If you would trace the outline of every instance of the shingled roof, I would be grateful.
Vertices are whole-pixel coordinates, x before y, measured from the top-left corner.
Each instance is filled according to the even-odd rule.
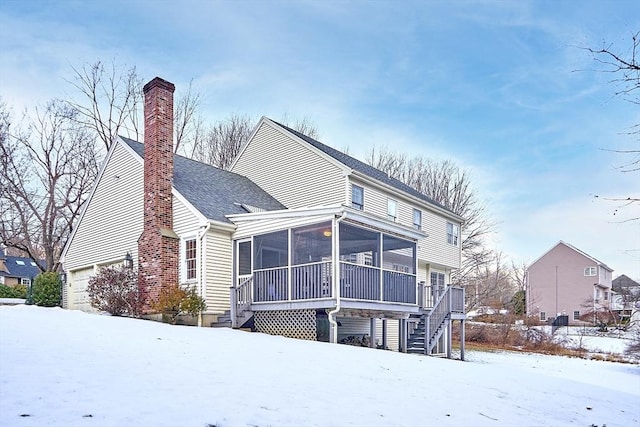
[[[458,216],[455,212],[439,203],[429,197],[397,179],[390,176],[386,173],[376,168],[322,143],[301,133],[282,124],[270,119],[270,121],[279,126],[318,149],[351,169],[359,172],[373,179],[399,190],[409,194],[428,203],[436,206]]]
[[[173,186],[184,197],[201,213],[208,219],[230,223],[225,215],[246,213],[249,211],[242,205],[265,210],[276,210],[285,209],[286,207],[246,177],[203,163],[174,154],[174,169]],[[142,158],[144,158],[144,145],[128,138],[119,137]]]
[[[16,278],[27,278],[31,279],[40,273],[40,269],[34,261],[29,258],[12,256],[4,256],[4,263],[7,271],[2,271],[0,268],[0,276]]]

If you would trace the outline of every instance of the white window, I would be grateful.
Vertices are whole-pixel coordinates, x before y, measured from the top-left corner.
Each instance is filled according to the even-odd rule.
[[[573,314],[573,320],[580,320],[580,311],[574,311]]]
[[[422,228],[422,213],[419,209],[414,209],[413,212],[413,227],[419,230]]]
[[[430,276],[431,286],[434,287],[436,286],[440,288],[444,288],[445,281],[445,277],[444,273],[432,272],[431,272]]]
[[[17,260],[15,261],[17,265],[19,265],[24,266],[25,264],[25,262],[21,260]]]
[[[597,268],[595,267],[586,267],[584,270],[584,276],[596,276],[597,272]]]
[[[197,248],[196,239],[190,239],[184,241],[185,247],[185,257],[184,262],[185,280],[193,280],[197,278]]]
[[[373,256],[371,252],[366,252],[364,255],[364,265],[371,266],[373,266]]]
[[[459,224],[447,223],[447,242],[455,246],[458,246],[459,236]]]
[[[356,185],[352,185],[352,207],[359,210],[363,210],[364,206],[364,189],[361,187]]]
[[[31,279],[27,278],[21,278],[20,280],[20,284],[22,285],[29,286],[31,285]]]
[[[542,311],[540,313],[540,320],[542,321],[546,321],[546,312]]]
[[[388,207],[387,211],[388,219],[392,221],[397,221],[397,201],[392,199],[388,199]]]
[[[393,266],[393,270],[397,272],[408,273],[410,272],[410,267],[405,265],[399,264],[395,264],[394,262]]]

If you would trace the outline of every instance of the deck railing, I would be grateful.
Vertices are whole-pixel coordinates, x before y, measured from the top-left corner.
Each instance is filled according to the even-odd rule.
[[[451,293],[452,291],[451,300],[451,311],[455,313],[461,314],[465,313],[464,303],[465,297],[464,292],[464,288],[458,287],[451,287]]]
[[[288,294],[288,267],[280,267],[276,268],[258,270],[254,271],[253,292],[254,302],[263,302],[284,301],[289,299]]]
[[[237,306],[239,312],[243,312],[249,309],[251,305],[253,299],[251,294],[253,281],[253,276],[250,275],[246,276],[242,276],[238,278],[238,285],[232,290],[235,294],[235,303]]]
[[[340,286],[340,296],[343,298],[378,301],[380,300],[380,272],[378,268],[345,262],[340,262],[340,275],[341,279]]]
[[[296,300],[313,299],[328,298],[332,297],[332,285],[331,262],[319,262],[292,266],[291,272],[292,278],[291,299]]]
[[[257,270],[253,273],[252,294],[237,295],[239,299],[253,297],[253,302],[269,302],[331,298],[335,297],[333,289],[332,262],[328,261],[283,267]],[[367,266],[346,262],[340,262],[340,297],[349,299],[416,304],[416,276],[412,274],[380,269],[379,267]],[[291,284],[289,287],[289,269]]]
[[[416,304],[416,279],[415,275],[411,275],[394,271],[383,270],[384,287],[383,292],[383,301],[394,302],[409,303]]]

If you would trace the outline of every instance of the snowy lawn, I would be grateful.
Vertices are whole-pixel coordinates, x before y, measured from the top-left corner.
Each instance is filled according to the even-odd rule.
[[[174,326],[148,321],[87,314],[79,312],[23,306],[0,306],[0,426],[197,426],[513,426],[640,426],[640,366],[529,354],[469,352],[466,362],[299,340],[231,330]]]

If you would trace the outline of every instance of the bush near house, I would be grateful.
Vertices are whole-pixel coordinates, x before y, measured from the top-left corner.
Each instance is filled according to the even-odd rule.
[[[55,272],[45,272],[37,275],[34,280],[33,285],[33,300],[36,305],[46,307],[50,307],[59,306],[61,301],[61,280],[59,274]]]
[[[114,316],[131,316],[136,317],[141,313],[142,303],[142,299],[139,292],[138,283],[138,275],[136,271],[122,266],[108,266],[100,269],[97,275],[90,278],[87,290],[91,306],[101,311],[105,311]]]
[[[157,300],[153,302],[152,307],[155,311],[161,313],[163,322],[175,324],[179,314],[186,314],[196,316],[207,307],[203,298],[197,294],[195,287],[184,288],[176,284],[161,288],[160,294]]]
[[[25,285],[21,285],[9,286],[2,284],[0,287],[0,298],[15,298],[26,299],[27,295],[27,288]]]

